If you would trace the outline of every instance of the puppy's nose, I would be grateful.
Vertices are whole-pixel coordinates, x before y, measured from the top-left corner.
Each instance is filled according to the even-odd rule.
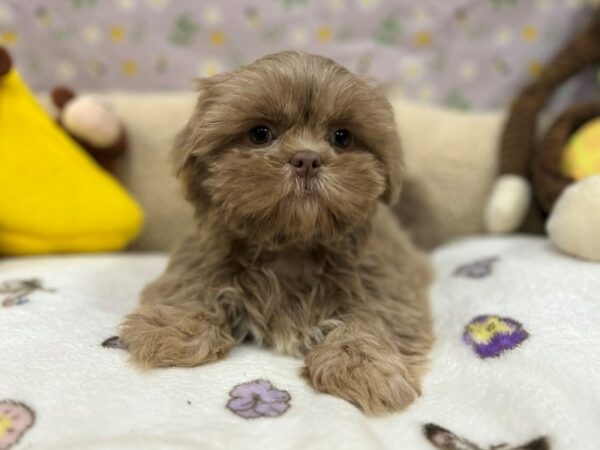
[[[301,176],[312,177],[316,175],[319,170],[321,166],[321,160],[319,156],[316,152],[308,150],[302,150],[295,153],[289,161],[289,163],[294,167],[297,174]]]

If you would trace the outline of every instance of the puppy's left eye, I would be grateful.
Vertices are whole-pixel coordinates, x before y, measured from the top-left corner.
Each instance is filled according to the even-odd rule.
[[[252,144],[259,146],[263,146],[268,145],[272,141],[273,137],[271,130],[267,127],[263,125],[259,125],[252,128],[249,132],[249,138]]]
[[[352,142],[352,135],[348,130],[344,129],[337,129],[333,134],[330,141],[333,146],[342,149],[349,147]]]

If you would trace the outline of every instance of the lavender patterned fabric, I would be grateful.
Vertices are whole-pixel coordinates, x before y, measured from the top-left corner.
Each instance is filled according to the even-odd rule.
[[[36,89],[48,89],[62,83],[78,89],[134,89],[139,90],[189,88],[192,76],[205,76],[236,67],[267,53],[290,48],[302,49],[330,56],[357,72],[367,74],[382,82],[399,82],[407,97],[462,108],[495,108],[507,105],[522,85],[538,74],[545,63],[586,20],[588,0],[396,0],[206,0],[0,0],[0,44],[8,47],[28,82]],[[561,95],[571,97],[574,86]]]

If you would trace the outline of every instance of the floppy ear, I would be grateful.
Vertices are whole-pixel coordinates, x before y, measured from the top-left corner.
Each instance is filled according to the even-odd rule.
[[[176,137],[171,153],[171,161],[174,173],[182,182],[187,199],[195,205],[200,205],[209,200],[202,183],[206,178],[207,169],[202,160],[203,151],[207,147],[205,138],[207,125],[205,118],[210,112],[216,96],[213,88],[229,75],[221,74],[213,77],[193,80],[198,92],[198,98],[193,113],[184,127]]]
[[[190,159],[194,148],[192,125],[191,122],[194,118],[196,114],[194,113],[191,119],[189,119],[185,126],[176,136],[171,153],[171,161],[174,174],[179,177],[182,171]]]
[[[389,99],[385,95],[380,85],[374,89],[377,107],[372,109],[372,111],[378,111],[371,116],[371,120],[378,122],[378,136],[374,138],[373,144],[378,148],[379,157],[385,168],[386,180],[386,188],[380,199],[390,205],[394,205],[398,200],[403,182],[405,169],[404,170],[403,152],[397,124],[394,109]]]
[[[207,197],[202,185],[202,180],[206,177],[202,173],[203,169],[200,165],[198,158],[193,154],[198,144],[196,135],[197,133],[196,129],[200,126],[197,122],[200,117],[197,111],[201,105],[198,104],[193,114],[184,127],[176,137],[171,154],[171,160],[174,173],[180,180],[183,186],[186,199],[195,205],[202,204]]]
[[[176,137],[173,148],[171,152],[171,161],[175,175],[179,176],[184,168],[190,161],[193,157],[194,151],[199,149],[201,145],[202,129],[203,118],[209,109],[214,101],[214,97],[213,88],[224,79],[229,74],[222,74],[207,78],[198,78],[193,80],[198,96],[196,104],[192,115],[184,127]]]
[[[195,78],[193,82],[198,94],[198,98],[191,116],[183,128],[176,137],[171,154],[171,161],[175,175],[179,177],[186,166],[190,164],[194,150],[199,143],[197,137],[199,127],[200,127],[202,116],[208,107],[208,99],[210,96],[210,89],[215,83],[212,78]]]
[[[382,200],[391,205],[395,204],[399,198],[404,177],[404,165],[400,140],[395,125],[395,120],[392,125],[393,129],[390,133],[391,137],[390,142],[387,149],[382,156],[383,162],[386,168],[386,189],[382,196]]]

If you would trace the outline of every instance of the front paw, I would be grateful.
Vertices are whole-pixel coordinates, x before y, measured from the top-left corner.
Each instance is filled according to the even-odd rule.
[[[234,341],[224,323],[220,323],[214,315],[210,315],[202,311],[192,310],[163,305],[143,306],[135,313],[128,316],[121,326],[120,338],[127,346],[133,362],[145,368],[154,367],[168,367],[172,366],[191,367],[223,358],[234,343]]]
[[[376,415],[405,409],[419,397],[419,387],[409,378],[407,368],[401,354],[385,348],[373,345],[367,340],[353,339],[345,342],[325,343],[316,348],[307,355],[303,374],[317,390],[343,398],[358,406],[367,414]]]

